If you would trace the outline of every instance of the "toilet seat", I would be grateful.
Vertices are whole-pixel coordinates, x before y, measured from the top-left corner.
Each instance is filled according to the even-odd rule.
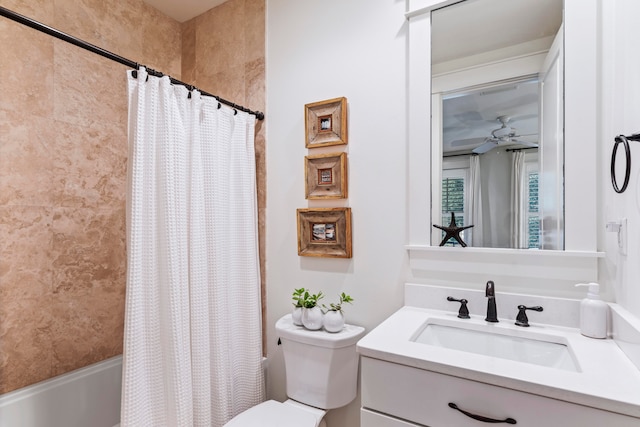
[[[316,427],[318,419],[311,413],[293,405],[283,403],[272,400],[268,400],[245,411],[235,417],[224,426],[227,427]]]

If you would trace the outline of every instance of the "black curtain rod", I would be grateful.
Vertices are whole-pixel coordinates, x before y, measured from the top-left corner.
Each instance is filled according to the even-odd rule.
[[[450,154],[443,154],[443,158],[457,157],[466,156],[476,156],[480,154],[471,152],[469,153]]]
[[[511,152],[516,152],[524,150],[527,150],[538,149],[538,147],[522,147],[518,148],[507,149],[504,151]]]
[[[0,15],[12,20],[59,39],[124,65],[128,67],[138,69],[144,66],[138,63],[113,53],[53,28],[27,17],[23,16],[4,7],[0,6]],[[197,89],[203,95],[213,97],[219,102],[233,108],[253,115],[259,120],[264,120],[264,113],[259,111],[253,111],[247,108],[226,100],[220,97],[201,90],[192,85],[183,82],[169,76],[171,83],[184,86],[191,90]],[[145,67],[150,75],[161,77],[165,75],[161,72]]]

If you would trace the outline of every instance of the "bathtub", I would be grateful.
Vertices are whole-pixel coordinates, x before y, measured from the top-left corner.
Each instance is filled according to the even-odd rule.
[[[120,416],[121,377],[122,369],[122,356],[118,356],[18,390],[0,395],[0,427],[112,427],[118,425]]]

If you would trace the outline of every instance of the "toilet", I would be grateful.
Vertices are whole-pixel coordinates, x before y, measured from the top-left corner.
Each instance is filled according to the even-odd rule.
[[[364,335],[364,328],[347,324],[341,332],[331,333],[321,330],[313,331],[294,325],[290,313],[278,320],[275,326],[276,332],[282,344],[286,376],[286,388],[289,399],[283,403],[271,400],[259,404],[238,415],[228,422],[224,427],[327,427],[323,418],[327,410],[341,407],[350,403],[357,395],[358,356],[355,343]]]

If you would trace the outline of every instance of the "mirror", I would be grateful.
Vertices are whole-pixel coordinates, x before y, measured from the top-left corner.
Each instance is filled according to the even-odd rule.
[[[467,0],[432,12],[432,83],[432,158],[442,160],[432,170],[432,216],[434,224],[448,226],[453,212],[457,226],[474,225],[460,234],[469,246],[482,247],[528,249],[564,249],[564,204],[563,33],[563,0]],[[432,245],[439,245],[445,236],[440,229],[432,228]],[[445,244],[454,246],[459,244],[450,238]]]

